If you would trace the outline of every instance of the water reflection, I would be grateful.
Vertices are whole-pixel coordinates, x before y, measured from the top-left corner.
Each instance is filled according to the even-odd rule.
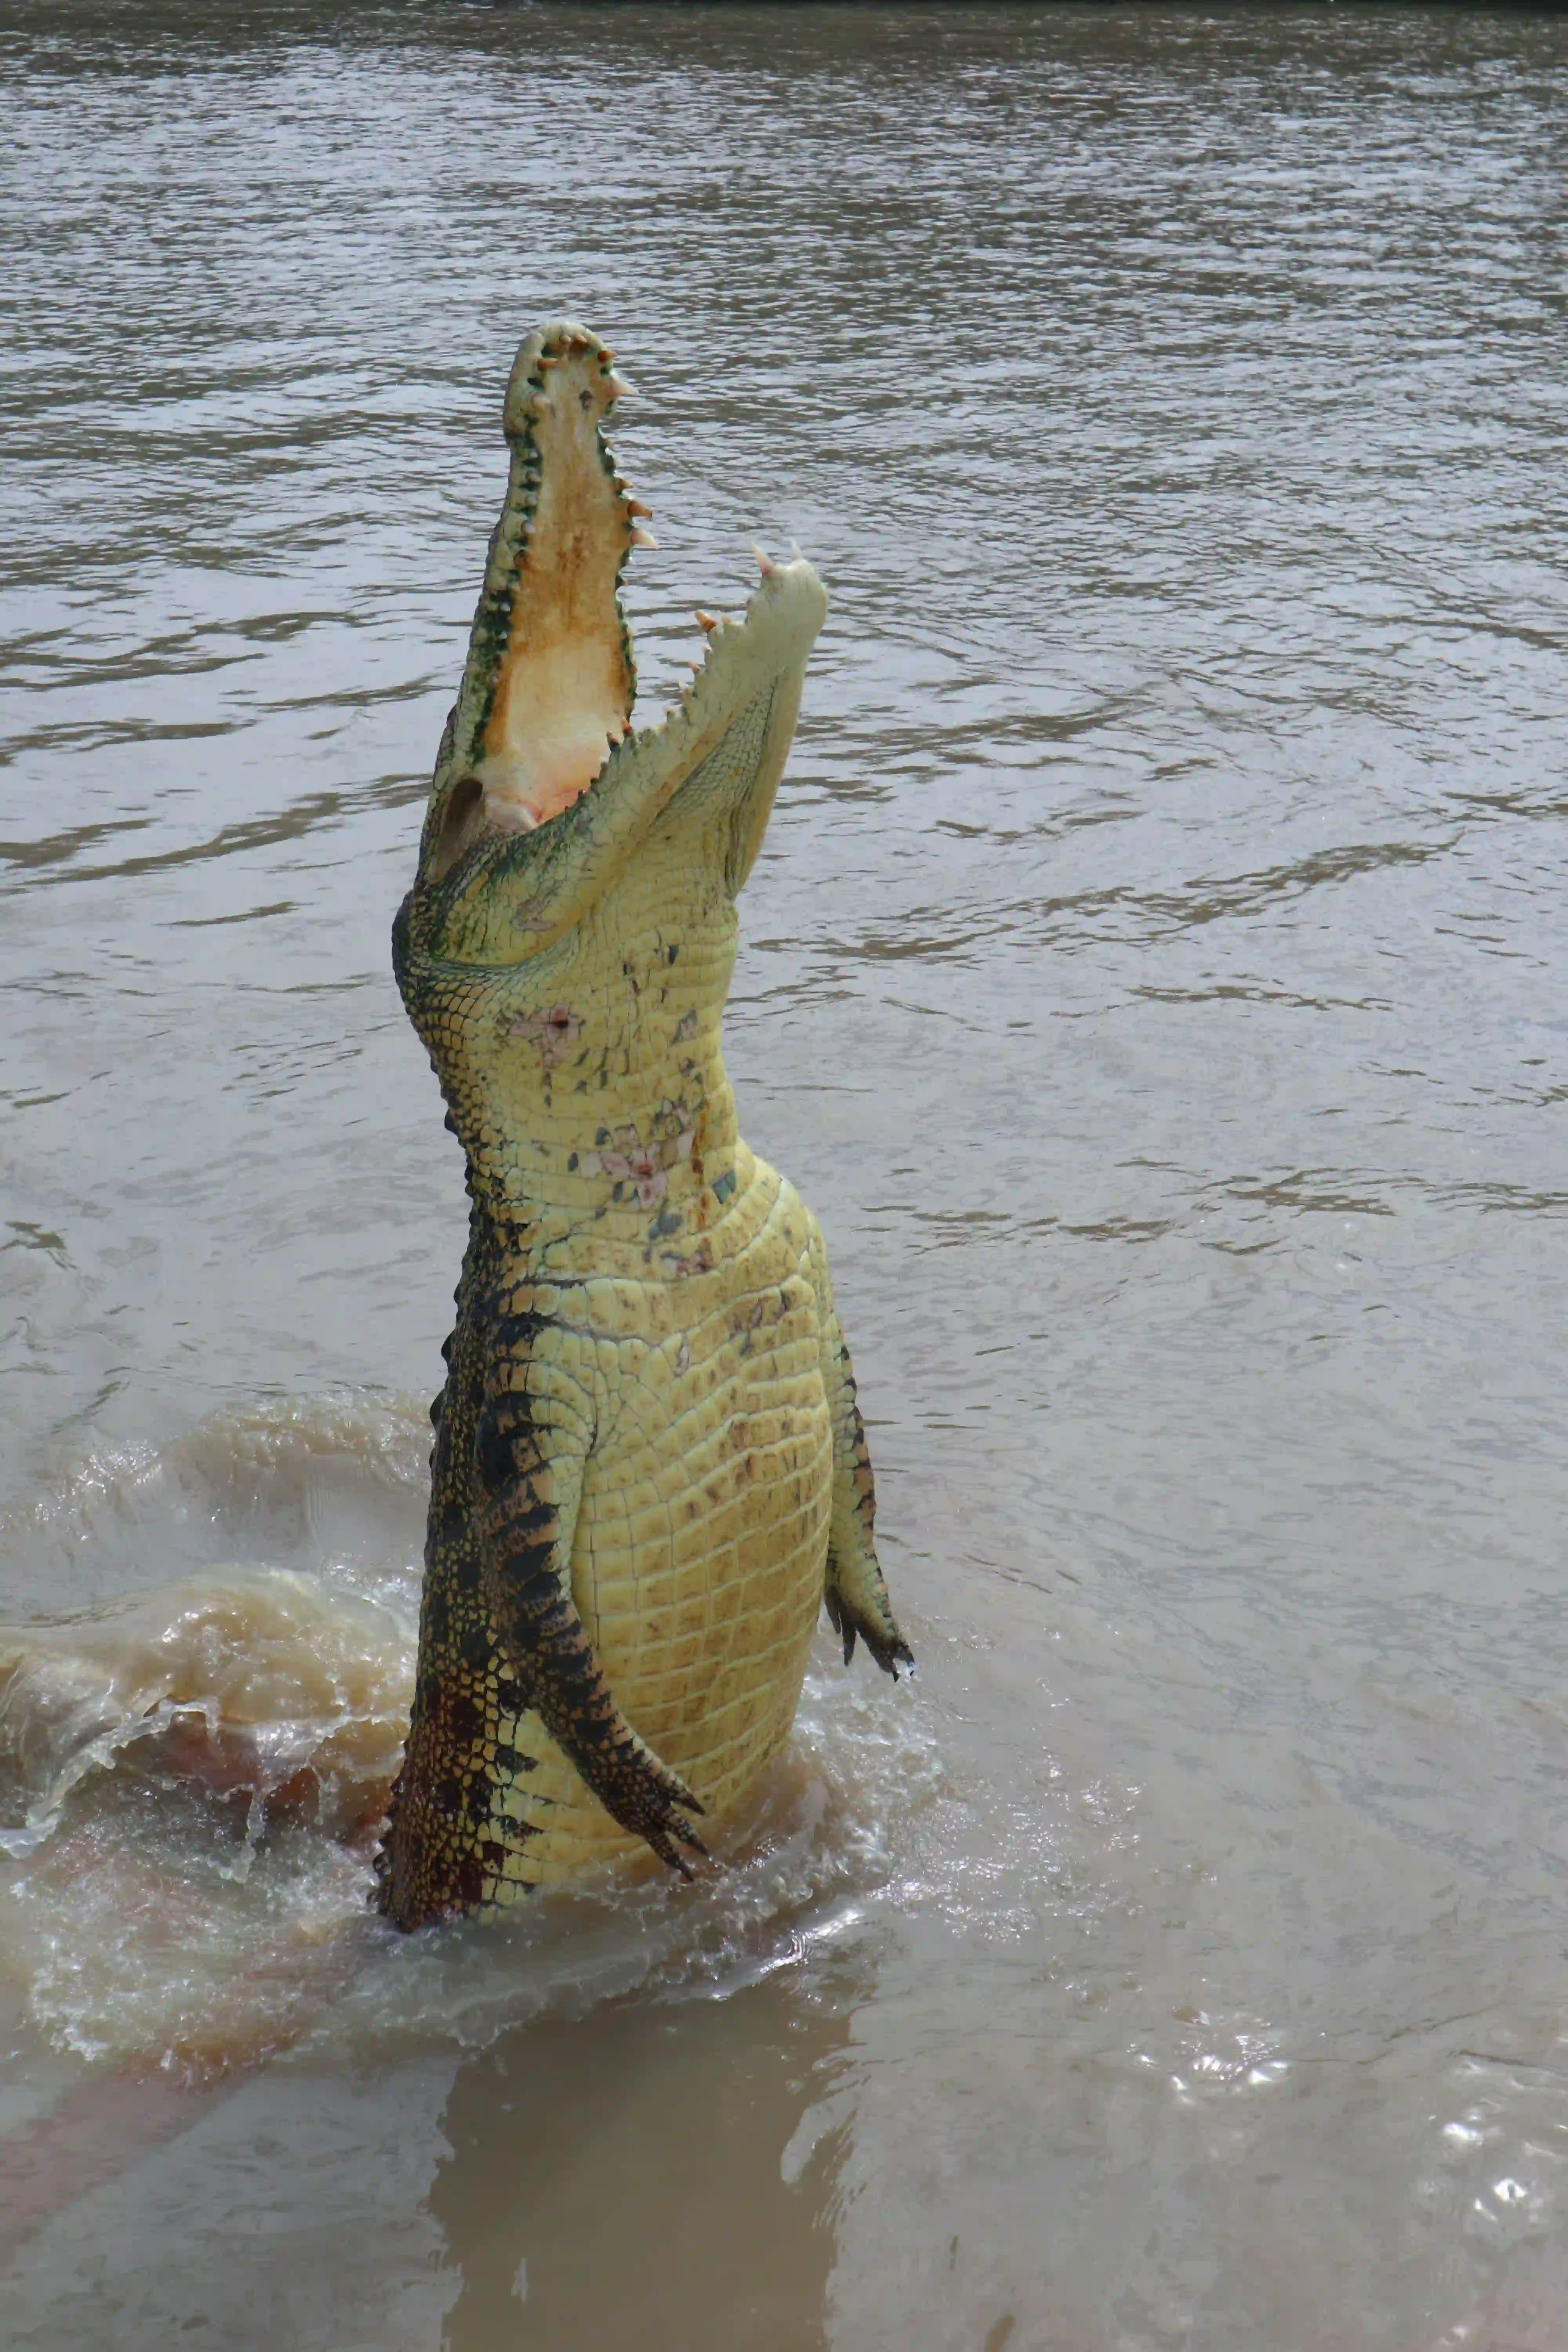
[[[442,2122],[450,2154],[439,2164],[427,2206],[447,2238],[446,2265],[462,2280],[447,2322],[446,2352],[493,2352],[503,2343],[527,2352],[559,2352],[564,2345],[637,2347],[637,2352],[807,2352],[826,2343],[826,2302],[835,2248],[835,2205],[846,2126],[834,2095],[848,2024],[840,2009],[773,1978],[730,1998],[669,2007],[616,2006],[578,2020],[544,2019],[522,2028],[459,2068]]]

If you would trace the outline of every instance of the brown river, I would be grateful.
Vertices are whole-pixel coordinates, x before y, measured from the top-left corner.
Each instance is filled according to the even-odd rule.
[[[1479,9],[644,7],[3,0],[0,1160],[0,2343],[28,2352],[1560,2352],[1568,2340],[1568,1874],[1564,1215],[1568,1209],[1567,17]],[[395,1937],[367,1913],[367,1845],[407,1706],[431,1397],[465,1231],[460,1162],[390,976],[388,940],[504,474],[499,397],[519,337],[562,310],[602,331],[637,385],[617,443],[660,534],[630,584],[646,717],[679,690],[700,604],[734,608],[754,577],[750,541],[810,554],[834,595],[773,830],[748,893],[727,1045],[746,1134],[821,1213],[879,1460],[885,1563],[921,1672],[899,1689],[819,1641],[794,1748],[696,1888],[635,1874],[492,1925]]]

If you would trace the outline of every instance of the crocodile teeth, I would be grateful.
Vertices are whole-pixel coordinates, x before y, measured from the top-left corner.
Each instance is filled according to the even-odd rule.
[[[652,533],[641,528],[635,528],[631,533],[631,543],[635,546],[657,549],[659,543]]]
[[[606,379],[606,386],[612,400],[628,396],[637,396],[637,389],[630,381],[612,373]]]
[[[720,625],[718,617],[701,608],[698,608],[695,616],[705,632],[710,634],[718,628]]]
[[[637,499],[633,498],[626,500],[626,511],[633,517],[642,517],[651,519],[654,509]]]
[[[776,572],[778,566],[759,543],[752,542],[752,552],[758,563],[761,573],[765,578]]]

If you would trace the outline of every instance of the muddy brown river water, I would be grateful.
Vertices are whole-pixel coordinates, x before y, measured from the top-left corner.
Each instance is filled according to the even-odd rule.
[[[1568,1077],[1564,425],[1568,19],[1494,10],[366,7],[5,0],[0,82],[3,1169],[0,1706],[0,2339],[18,2352],[1558,2352],[1568,2340],[1568,1729],[1563,1615]],[[727,1039],[746,1133],[821,1213],[879,1456],[887,1563],[922,1671],[899,1691],[819,1644],[795,1749],[699,1889],[638,1880],[490,1927],[398,1940],[366,1916],[363,1826],[406,1704],[427,1427],[464,1224],[459,1164],[389,974],[387,940],[502,478],[499,391],[519,335],[563,309],[604,331],[642,391],[618,437],[661,536],[632,583],[646,715],[675,693],[703,605],[739,602],[753,536],[813,555],[836,600],[744,928]],[[245,1737],[195,1782],[179,1752],[222,1707]]]

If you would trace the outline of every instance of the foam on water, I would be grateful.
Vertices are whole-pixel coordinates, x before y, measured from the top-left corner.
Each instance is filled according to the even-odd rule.
[[[10,1883],[0,1935],[0,1968],[48,2041],[89,2058],[203,2074],[243,2064],[305,2040],[315,2049],[431,2033],[472,2044],[533,2013],[581,2008],[637,1986],[739,1986],[856,1927],[896,1870],[900,1825],[938,1783],[934,1745],[917,1713],[841,1672],[812,1673],[791,1752],[714,1843],[721,1867],[695,1891],[633,1865],[577,1895],[533,1904],[516,1918],[398,1937],[370,1916],[370,1856],[405,1727],[414,1659],[417,1573],[407,1554],[424,1495],[409,1408],[361,1402],[248,1412],[215,1418],[168,1448],[96,1459],[75,1470],[35,1516],[35,1532],[82,1557],[109,1530],[122,1555],[135,1537],[144,1571],[207,1541],[272,1545],[282,1559],[216,1564],[49,1622],[0,1630],[0,1864]]]
[[[123,1766],[153,1783],[194,1786],[243,1814],[247,1853],[279,1820],[300,1811],[331,1835],[363,1836],[377,1821],[397,1754],[413,1677],[407,1622],[374,1601],[296,1570],[220,1570],[131,1597],[62,1623],[0,1631],[0,1803],[20,1818],[0,1831],[0,1851],[26,1860],[58,1828],[74,1790]]]

